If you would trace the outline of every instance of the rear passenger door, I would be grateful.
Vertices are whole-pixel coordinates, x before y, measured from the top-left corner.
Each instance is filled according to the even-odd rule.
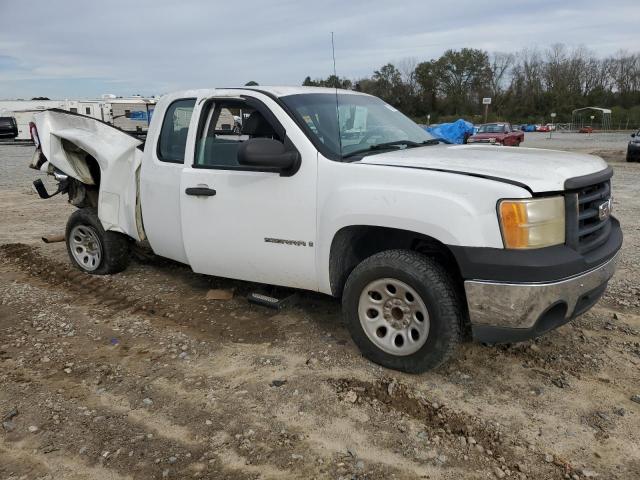
[[[212,275],[313,290],[317,289],[315,262],[317,154],[308,141],[299,141],[304,135],[281,109],[276,117],[272,110],[281,108],[272,100],[266,97],[259,101],[240,98],[213,98],[204,103],[194,143],[194,157],[185,161],[180,188],[182,229],[186,254],[193,271]],[[255,138],[273,138],[297,147],[302,159],[300,169],[290,176],[282,176],[278,173],[239,165],[237,158],[238,149],[244,140]]]
[[[183,169],[189,131],[196,100],[195,98],[170,98],[157,105],[146,142],[145,153],[141,168],[140,188],[142,213],[144,228],[150,244],[155,253],[161,256],[185,263],[189,263],[184,250],[180,212],[180,191],[181,173]]]

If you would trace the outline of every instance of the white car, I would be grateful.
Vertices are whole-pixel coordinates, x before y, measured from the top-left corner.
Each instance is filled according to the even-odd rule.
[[[320,292],[342,298],[345,323],[364,355],[383,366],[410,372],[421,372],[441,364],[453,354],[459,342],[470,337],[485,342],[511,342],[537,336],[572,319],[595,304],[613,274],[622,236],[618,221],[611,214],[610,169],[602,159],[590,155],[524,148],[442,144],[404,115],[376,97],[350,91],[305,87],[259,87],[184,91],[166,95],[157,104],[145,143],[97,120],[56,110],[38,114],[33,132],[37,147],[32,166],[52,173],[78,210],[68,220],[66,239],[70,259],[80,270],[98,275],[119,272],[127,266],[131,242],[147,241],[155,254],[188,264],[195,272]],[[242,116],[242,132],[231,130],[221,117]],[[35,185],[43,197],[49,196],[41,182]]]

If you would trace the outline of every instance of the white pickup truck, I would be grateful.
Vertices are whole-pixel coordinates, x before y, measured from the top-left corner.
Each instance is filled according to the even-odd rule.
[[[96,274],[116,273],[126,267],[132,242],[147,242],[155,254],[188,264],[195,272],[319,292],[342,298],[344,319],[354,340],[366,357],[384,366],[409,372],[420,372],[437,366],[450,357],[461,340],[471,338],[484,342],[514,342],[537,336],[585,312],[597,302],[613,273],[622,238],[619,222],[611,214],[610,168],[600,157],[539,149],[443,144],[383,100],[357,92],[317,88],[259,87],[184,91],[164,96],[157,104],[145,142],[89,117],[52,110],[37,115],[32,130],[37,149],[31,166],[54,175],[71,203],[80,208],[67,220],[66,239],[70,260],[83,271]],[[42,197],[50,196],[41,182],[34,182]]]

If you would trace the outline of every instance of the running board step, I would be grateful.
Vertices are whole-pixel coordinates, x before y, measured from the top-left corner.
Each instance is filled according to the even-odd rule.
[[[281,310],[281,309],[294,303],[298,298],[298,294],[294,293],[284,298],[280,299],[267,295],[259,293],[254,292],[249,294],[247,298],[248,302],[254,304],[277,310]]]

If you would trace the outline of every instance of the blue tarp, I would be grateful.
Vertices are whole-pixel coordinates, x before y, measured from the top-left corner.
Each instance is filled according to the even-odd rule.
[[[465,136],[473,135],[474,131],[473,124],[462,119],[459,119],[451,123],[445,123],[432,127],[425,127],[426,130],[437,138],[441,139],[454,144],[463,144],[464,142]]]
[[[140,120],[147,121],[148,119],[147,112],[145,111],[131,111],[128,116],[127,118],[131,119],[132,120]]]

